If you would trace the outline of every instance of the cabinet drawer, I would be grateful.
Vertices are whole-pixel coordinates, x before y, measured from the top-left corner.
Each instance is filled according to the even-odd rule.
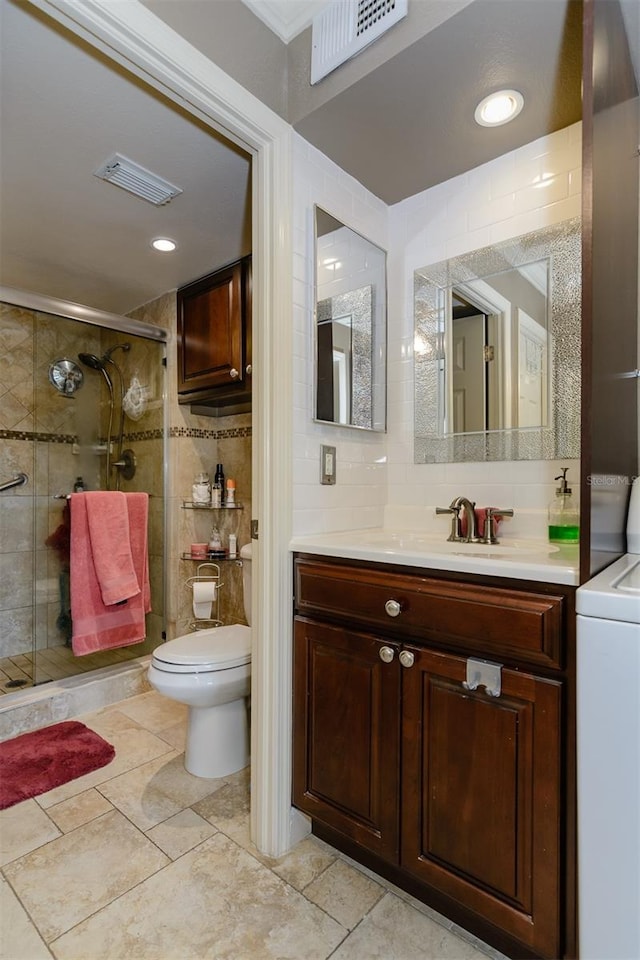
[[[408,575],[298,558],[295,565],[296,610],[299,614],[340,620],[380,630],[401,640],[411,639],[442,644],[486,657],[499,656],[521,660],[549,667],[560,667],[562,663],[563,596],[452,581],[413,574]],[[387,601],[394,601],[400,608],[396,616],[390,615]]]

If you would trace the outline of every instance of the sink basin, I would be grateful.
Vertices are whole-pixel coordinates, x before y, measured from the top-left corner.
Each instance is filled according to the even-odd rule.
[[[416,533],[410,531],[362,530],[357,533],[358,542],[389,552],[429,554],[441,554],[482,558],[489,558],[493,560],[522,558],[529,559],[533,557],[544,558],[559,552],[559,547],[539,540],[516,539],[493,544],[450,542],[440,536]]]
[[[338,558],[345,558],[426,569],[443,570],[499,577],[534,580],[575,585],[578,581],[578,546],[549,544],[545,539],[506,538],[497,544],[449,542],[445,531],[423,531],[401,528],[378,528],[312,534],[293,538],[290,544],[292,550]]]

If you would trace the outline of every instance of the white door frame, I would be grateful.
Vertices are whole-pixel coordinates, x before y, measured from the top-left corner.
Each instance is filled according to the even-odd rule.
[[[252,837],[259,851],[277,857],[308,831],[306,820],[291,807],[291,563],[288,547],[291,520],[292,314],[291,243],[291,168],[292,128],[283,120],[136,0],[29,0],[32,4],[211,126],[253,153],[253,269],[254,335],[252,486],[253,513],[259,522],[260,536],[253,562],[252,755]]]

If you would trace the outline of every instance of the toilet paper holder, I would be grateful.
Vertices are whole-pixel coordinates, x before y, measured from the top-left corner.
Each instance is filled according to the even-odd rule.
[[[220,568],[216,563],[206,562],[197,566],[195,575],[189,577],[184,581],[184,585],[193,596],[195,583],[215,583],[215,596],[211,603],[210,617],[199,617],[194,615],[189,622],[189,630],[204,629],[215,626],[219,626],[223,623],[219,618],[219,592],[223,584],[220,578]]]

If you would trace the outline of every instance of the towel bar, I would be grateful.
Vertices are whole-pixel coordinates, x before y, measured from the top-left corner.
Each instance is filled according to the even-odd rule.
[[[22,485],[27,483],[29,478],[26,474],[21,472],[12,479],[0,484],[0,492],[10,489],[14,487]]]

